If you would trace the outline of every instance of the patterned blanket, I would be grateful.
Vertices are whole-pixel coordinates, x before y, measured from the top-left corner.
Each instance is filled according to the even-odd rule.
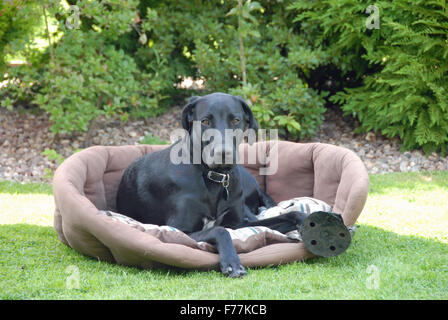
[[[300,197],[280,202],[277,206],[267,209],[264,207],[260,207],[257,217],[261,220],[273,217],[293,211],[299,211],[309,213],[318,211],[331,212],[332,208],[326,203],[317,199],[306,197]],[[253,227],[246,227],[238,229],[227,229],[233,241],[242,242],[248,241],[250,237],[258,236],[263,234],[266,242],[271,241],[272,243],[298,241],[302,241],[299,232],[295,230],[285,234],[279,232],[263,226],[257,226]],[[124,215],[115,212],[103,210],[99,212],[108,216],[117,221],[127,224],[144,232],[155,234],[165,242],[179,242],[178,238],[183,236],[183,232],[171,226],[162,226],[151,224],[144,224]],[[201,243],[197,243],[199,248],[209,251],[214,251],[209,244]],[[349,230],[353,237],[356,227],[349,227]],[[213,227],[213,221],[207,225],[207,227]],[[177,233],[175,237],[172,237],[173,233]]]

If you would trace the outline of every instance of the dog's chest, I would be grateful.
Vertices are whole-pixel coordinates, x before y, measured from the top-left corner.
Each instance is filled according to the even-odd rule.
[[[238,222],[238,216],[243,214],[243,199],[241,189],[236,186],[228,186],[228,195],[226,195],[227,191],[223,186],[216,184],[214,185],[208,185],[206,190],[204,190],[204,200],[208,207],[208,213],[202,217],[203,226],[203,230],[216,226],[221,226],[227,224],[226,222],[231,221]]]

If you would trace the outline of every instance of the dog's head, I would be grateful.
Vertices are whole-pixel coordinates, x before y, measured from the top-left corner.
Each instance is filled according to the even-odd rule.
[[[211,168],[219,168],[223,169],[232,167],[236,165],[238,145],[243,141],[243,134],[247,129],[258,130],[258,125],[250,108],[242,97],[221,93],[215,93],[200,97],[193,97],[184,108],[182,114],[182,125],[184,129],[188,131],[191,140],[193,137],[193,144],[200,143],[200,149],[202,157],[202,161]]]

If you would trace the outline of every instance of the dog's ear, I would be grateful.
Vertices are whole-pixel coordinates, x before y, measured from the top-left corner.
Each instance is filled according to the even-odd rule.
[[[258,124],[249,106],[241,96],[235,96],[236,99],[241,103],[246,116],[247,117],[246,120],[248,124],[248,128],[251,129],[255,130],[257,133],[258,129]]]
[[[194,96],[189,99],[189,100],[187,104],[183,109],[181,119],[182,127],[189,132],[190,132],[191,127],[193,119],[193,109],[196,103],[200,98],[199,96]]]

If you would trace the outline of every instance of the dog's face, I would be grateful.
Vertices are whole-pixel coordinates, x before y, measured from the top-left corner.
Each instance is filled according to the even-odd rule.
[[[248,129],[258,130],[258,126],[250,108],[241,97],[222,93],[214,93],[201,97],[193,97],[185,107],[182,113],[182,122],[183,128],[189,132],[191,138],[196,139],[196,142],[201,142],[200,147],[203,162],[211,168],[227,169],[236,166],[238,146],[243,140],[243,132]]]

